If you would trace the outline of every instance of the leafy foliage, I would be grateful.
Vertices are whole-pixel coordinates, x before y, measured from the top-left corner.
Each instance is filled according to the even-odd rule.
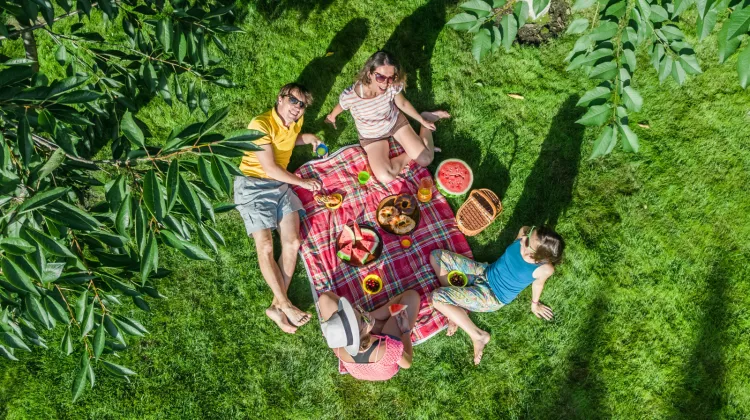
[[[629,113],[641,111],[643,99],[631,82],[637,67],[637,52],[639,46],[647,46],[651,64],[662,83],[670,77],[682,86],[689,75],[697,75],[703,72],[694,51],[677,25],[686,11],[694,6],[697,10],[696,35],[701,41],[713,31],[720,12],[729,8],[730,14],[723,24],[718,34],[719,61],[723,63],[736,51],[750,30],[750,3],[746,1],[722,0],[576,0],[572,7],[573,12],[596,8],[593,23],[586,18],[574,19],[568,27],[567,34],[581,34],[567,58],[567,71],[582,70],[599,85],[584,94],[577,105],[589,108],[578,123],[588,126],[602,127],[590,158],[595,158],[612,152],[620,139],[624,151],[637,152],[639,148],[637,135],[629,128]],[[474,33],[472,53],[478,63],[485,55],[497,51],[500,44],[509,50],[517,30],[528,16],[527,3],[519,0],[497,1],[472,0],[458,6],[463,10],[446,24],[456,30]],[[739,53],[737,64],[740,85],[745,89],[750,83],[750,44]],[[549,0],[532,0],[533,9],[537,14],[547,7]]]
[[[103,371],[126,380],[136,372],[110,361],[116,353],[127,348],[127,336],[140,337],[149,332],[136,320],[125,315],[129,299],[139,310],[150,311],[147,300],[162,298],[153,281],[170,273],[159,265],[159,244],[173,247],[192,259],[212,260],[200,244],[215,252],[224,239],[213,226],[215,213],[232,209],[231,205],[213,204],[229,194],[229,180],[238,172],[227,158],[240,155],[246,150],[256,150],[257,132],[246,131],[226,137],[215,131],[228,113],[225,107],[209,115],[209,98],[202,86],[210,82],[225,88],[234,86],[209,47],[212,43],[222,53],[228,52],[220,37],[240,29],[225,23],[233,7],[207,0],[172,0],[168,6],[162,1],[76,1],[77,11],[72,0],[57,0],[66,16],[102,13],[116,30],[110,35],[82,31],[83,23],[75,23],[67,34],[54,32],[55,10],[49,0],[1,2],[0,9],[19,23],[15,29],[0,24],[4,40],[31,32],[49,36],[58,46],[53,53],[57,63],[65,69],[66,78],[52,80],[34,68],[35,61],[27,58],[6,58],[0,71],[0,282],[0,355],[15,361],[17,352],[48,345],[36,331],[60,327],[66,329],[59,349],[67,355],[76,354],[81,360],[71,388],[74,401],[89,386],[94,387],[95,372]],[[155,95],[174,107],[173,96],[193,110],[198,102],[207,119],[172,131],[166,141],[154,141],[147,125],[137,117],[139,110]],[[91,160],[97,144],[110,144],[112,159]],[[189,84],[188,95],[182,94],[184,84]]]

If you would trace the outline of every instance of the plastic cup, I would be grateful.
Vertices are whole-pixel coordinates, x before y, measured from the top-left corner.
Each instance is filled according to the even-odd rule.
[[[420,181],[417,198],[420,202],[426,203],[430,201],[432,197],[432,189],[434,184],[430,177],[423,177]]]
[[[358,174],[358,179],[359,183],[363,186],[369,181],[371,176],[370,176],[369,172],[365,171],[360,171]]]
[[[328,154],[329,150],[327,146],[325,144],[321,143],[316,147],[315,151],[315,155],[320,158],[321,157],[323,157]]]

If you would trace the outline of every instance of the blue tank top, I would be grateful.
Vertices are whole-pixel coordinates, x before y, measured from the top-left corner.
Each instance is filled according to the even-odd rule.
[[[486,276],[490,286],[498,299],[504,304],[508,304],[515,299],[517,295],[534,281],[533,273],[541,264],[528,263],[523,258],[520,251],[520,239],[512,243],[501,257],[487,268],[486,272]]]

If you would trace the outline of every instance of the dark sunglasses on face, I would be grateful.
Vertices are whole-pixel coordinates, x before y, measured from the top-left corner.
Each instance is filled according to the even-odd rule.
[[[378,83],[382,83],[386,82],[390,84],[396,81],[397,76],[395,73],[393,76],[387,77],[376,72],[374,74],[375,78]]]
[[[290,103],[293,105],[297,105],[302,109],[306,108],[307,104],[304,102],[296,98],[295,96],[291,95],[286,95],[289,99]]]

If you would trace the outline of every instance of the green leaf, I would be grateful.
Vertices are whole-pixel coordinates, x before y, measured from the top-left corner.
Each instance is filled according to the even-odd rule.
[[[148,225],[142,206],[136,204],[135,209],[135,237],[139,254],[143,251],[145,245],[146,239],[146,233],[148,230]]]
[[[599,41],[608,40],[612,38],[617,34],[619,27],[616,23],[609,21],[603,21],[588,35],[595,41]]]
[[[59,96],[56,102],[63,104],[77,104],[91,102],[99,99],[102,95],[101,93],[89,90],[76,90],[78,91],[69,92]]]
[[[222,143],[227,141],[236,142],[250,142],[261,138],[266,136],[268,134],[255,130],[247,129],[243,129],[232,132],[228,135],[226,139],[222,140]]]
[[[593,106],[578,120],[575,122],[587,126],[600,126],[604,124],[609,120],[612,115],[612,106],[608,104],[604,104],[600,105]]]
[[[50,321],[46,310],[39,300],[35,297],[31,295],[25,295],[24,301],[26,308],[30,316],[36,321],[43,326],[48,329],[52,329],[54,325]]]
[[[458,31],[467,31],[474,26],[477,22],[477,16],[467,13],[460,13],[447,22],[446,25]]]
[[[69,326],[66,330],[62,339],[60,348],[62,352],[66,354],[66,356],[72,354],[74,350],[70,332],[70,328]]]
[[[739,78],[740,84],[744,90],[748,85],[750,81],[750,44],[743,49],[743,50],[738,57],[737,67]]]
[[[696,31],[699,38],[699,41],[704,39],[709,36],[711,32],[717,23],[718,11],[714,9],[712,9],[702,18],[699,17],[697,22]]]
[[[158,246],[154,236],[153,232],[149,232],[148,238],[145,245],[143,254],[141,256],[141,281],[143,285],[151,272],[158,270]]]
[[[226,242],[222,235],[216,230],[210,226],[206,225],[201,225],[201,227],[205,228],[215,241],[219,244],[223,246],[226,246]]]
[[[596,3],[596,0],[576,0],[572,7],[572,11],[574,12],[586,9],[592,6]]]
[[[40,168],[36,175],[36,180],[41,180],[45,178],[50,174],[62,164],[66,157],[65,153],[63,149],[56,149],[52,154],[45,164]]]
[[[69,324],[70,320],[68,314],[59,302],[50,296],[48,294],[44,299],[43,303],[48,314],[53,318],[62,323]]]
[[[593,66],[599,61],[607,58],[610,62],[613,58],[613,50],[606,48],[599,48],[587,54],[582,54],[578,56],[570,62],[570,64],[566,67],[566,71],[570,71],[580,67],[586,67]]]
[[[639,149],[638,138],[636,134],[632,131],[628,125],[618,124],[619,130],[623,137],[623,148],[626,152],[630,152],[637,153]]]
[[[179,176],[179,194],[181,202],[183,203],[195,221],[200,224],[201,222],[201,209],[199,199],[192,187],[182,176]]]
[[[110,370],[117,374],[124,376],[129,376],[136,375],[135,372],[123,366],[119,365],[103,360],[102,361],[103,365]]]
[[[517,1],[514,5],[514,13],[518,22],[518,27],[523,26],[526,22],[528,18],[529,14],[529,4],[525,1]]]
[[[203,215],[207,215],[211,221],[215,223],[215,213],[211,201],[205,193],[198,188],[195,188],[195,190],[200,202]]]
[[[154,68],[150,61],[147,61],[143,68],[143,80],[149,92],[154,93],[156,89],[157,83],[157,76]]]
[[[130,111],[128,109],[123,116],[120,125],[122,131],[126,138],[134,145],[141,148],[145,148],[144,136],[141,130],[135,122],[133,117]]]
[[[166,184],[167,192],[167,212],[171,211],[178,197],[179,163],[179,159],[174,159],[170,164],[168,170],[166,179],[167,185]]]
[[[66,47],[62,44],[60,44],[56,50],[55,54],[55,58],[59,65],[64,66],[67,62],[68,57]]]
[[[26,351],[31,352],[31,350],[22,339],[12,332],[8,331],[4,331],[0,336],[0,337],[4,343],[13,348],[21,349]]]
[[[650,7],[651,12],[649,18],[652,22],[657,23],[666,21],[669,19],[667,11],[661,6],[657,4],[651,4]]]
[[[481,18],[488,16],[492,11],[492,7],[487,2],[480,0],[471,0],[466,2],[459,5],[459,8],[475,14]]]
[[[507,14],[502,17],[500,22],[501,24],[503,37],[502,42],[504,47],[506,51],[510,51],[510,49],[516,37],[518,27],[516,19],[513,14]]]
[[[138,322],[130,318],[119,315],[115,315],[115,319],[118,325],[122,331],[129,335],[138,336],[145,336],[143,335],[149,332]]]
[[[178,45],[176,49],[177,51],[177,58],[179,63],[182,64],[186,55],[187,51],[187,42],[186,38],[185,33],[180,30],[179,32]]]
[[[81,361],[78,370],[74,379],[72,388],[73,400],[71,401],[75,402],[82,394],[85,387],[87,383],[88,373],[90,364],[88,352],[85,347],[82,352]]]
[[[480,62],[483,57],[491,50],[491,31],[487,28],[481,28],[473,38],[472,47],[472,53],[476,61]]]
[[[76,302],[76,310],[75,314],[76,316],[76,320],[79,324],[83,323],[84,317],[88,302],[88,290],[84,290],[81,294]]]
[[[120,332],[118,328],[109,316],[110,315],[104,315],[103,324],[108,334],[121,343],[125,345],[125,341],[123,336]]]
[[[671,25],[664,25],[659,29],[656,30],[658,34],[660,32],[666,39],[670,41],[683,39],[684,35],[680,29],[675,26],[670,24]]]
[[[638,113],[641,109],[643,104],[643,100],[641,96],[635,89],[630,86],[628,86],[623,89],[623,101],[627,109]]]
[[[702,73],[701,67],[700,66],[695,55],[680,55],[680,63],[685,71],[690,74],[695,75]]]
[[[31,133],[27,117],[25,115],[19,119],[19,123],[17,131],[17,137],[18,147],[25,167],[28,167],[31,162],[32,155],[34,152],[34,147]]]
[[[27,292],[36,296],[40,296],[39,292],[36,289],[29,276],[18,265],[7,258],[3,258],[1,265],[3,270],[3,274],[10,284],[20,290]]]
[[[212,114],[204,123],[201,127],[199,132],[199,136],[202,136],[207,133],[212,131],[214,129],[225,119],[229,112],[229,106],[220,109]]]
[[[198,160],[198,165],[199,173],[203,182],[216,192],[221,193],[222,187],[214,176],[211,166],[212,166],[210,162],[202,156]]]
[[[157,39],[162,46],[165,52],[169,53],[171,48],[172,42],[172,25],[170,17],[165,17],[156,22],[156,35]]]
[[[736,51],[742,41],[738,38],[728,39],[728,32],[729,26],[727,21],[722,27],[717,36],[718,45],[719,63],[723,63]]]
[[[224,193],[228,195],[231,193],[232,181],[232,176],[228,169],[224,167],[222,163],[217,156],[212,156],[211,165],[211,169],[213,176],[219,183]]]
[[[100,324],[95,334],[93,342],[93,346],[95,358],[98,360],[102,353],[105,345],[105,330],[104,325]]]
[[[50,262],[45,265],[43,269],[42,278],[42,282],[46,284],[51,283],[59,279],[62,273],[65,263],[61,262]]]
[[[94,230],[101,226],[101,223],[96,219],[76,206],[60,200],[50,204],[44,216],[64,226],[67,226],[73,229],[88,231]]]
[[[119,248],[124,247],[128,242],[128,238],[122,236],[99,230],[94,231],[90,232],[86,235],[100,241],[103,243],[112,247]]]
[[[674,61],[671,73],[674,79],[679,85],[683,84],[686,78],[686,73],[681,64],[679,61]]]
[[[194,80],[190,82],[188,90],[188,99],[187,103],[189,110],[191,113],[194,111],[198,104],[196,95],[195,90],[195,82]]]
[[[588,30],[589,23],[588,19],[584,18],[579,18],[570,23],[567,30],[566,29],[566,34],[578,34],[583,33],[587,28]]]
[[[1,249],[10,254],[19,255],[24,255],[33,252],[36,248],[31,244],[25,240],[17,237],[7,237],[0,239],[0,249]]]
[[[27,199],[20,205],[16,209],[17,213],[20,214],[42,207],[57,200],[68,192],[70,188],[62,187],[58,187],[50,190],[40,192]]]
[[[638,9],[639,9],[642,16],[644,20],[650,20],[651,11],[651,7],[649,3],[649,0],[637,0]]]
[[[700,19],[701,18],[703,18],[708,14],[715,2],[715,0],[695,0],[696,7],[698,11]]]
[[[185,99],[183,95],[183,92],[176,73],[175,73],[173,78],[174,78],[175,95],[179,101],[185,101]]]
[[[23,233],[28,236],[28,238],[33,240],[43,248],[49,254],[61,257],[65,257],[76,258],[76,255],[72,253],[69,249],[61,244],[50,236],[27,225],[24,228]]]
[[[733,11],[726,25],[728,25],[727,39],[731,40],[739,36],[747,33],[750,26],[750,5],[749,5],[741,9],[738,8]]]
[[[170,231],[163,229],[160,234],[165,244],[179,251],[189,258],[196,260],[202,260],[213,261],[213,259],[200,248],[190,243],[180,239]]]
[[[602,131],[597,139],[594,143],[593,151],[589,159],[593,159],[603,155],[609,154],[614,147],[617,142],[617,131],[613,129],[612,125],[607,125]]]
[[[659,80],[661,84],[671,74],[673,61],[670,55],[666,55],[662,60],[659,66]]]
[[[88,306],[85,313],[81,327],[82,329],[81,337],[85,337],[94,327],[94,300]]]
[[[152,168],[144,177],[143,190],[143,197],[145,205],[154,217],[160,222],[164,219],[166,204],[162,195],[160,185],[155,172]]]
[[[162,98],[168,105],[172,106],[172,96],[170,92],[165,70],[159,73],[158,86],[158,93]]]
[[[216,253],[218,253],[218,247],[216,242],[208,231],[203,224],[198,224],[198,232],[202,242],[209,247]]]
[[[115,220],[116,221],[115,225],[117,232],[124,236],[129,236],[129,232],[132,222],[132,218],[131,199],[130,194],[127,194],[123,200],[117,212]]]
[[[616,75],[618,70],[615,61],[608,61],[597,65],[590,70],[588,76],[592,79],[608,80],[613,79]]]
[[[599,99],[607,99],[611,95],[611,91],[608,87],[600,86],[586,92],[579,100],[576,105],[579,106],[588,106],[592,102]]]
[[[208,116],[209,106],[209,100],[205,90],[201,90],[199,94],[199,106],[200,108],[206,116]]]
[[[550,1],[551,0],[534,0],[532,3],[535,16],[539,17],[544,10],[549,5]]]

